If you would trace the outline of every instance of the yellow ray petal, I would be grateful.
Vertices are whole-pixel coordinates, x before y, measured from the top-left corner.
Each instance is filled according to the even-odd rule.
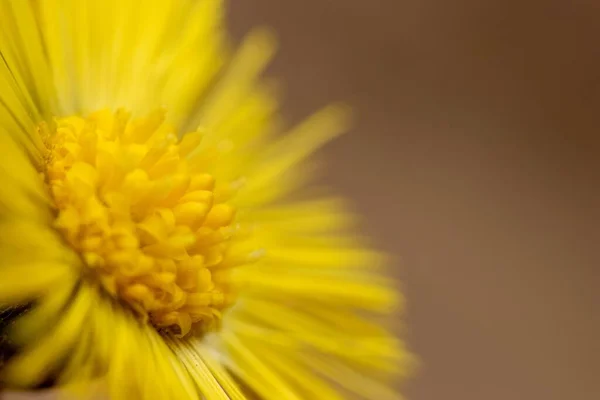
[[[213,356],[214,350],[207,346],[204,346],[199,343],[194,345],[197,350],[199,355],[205,363],[211,372],[228,395],[230,400],[246,400],[246,396],[242,392],[233,378],[230,373],[217,358]]]
[[[252,91],[257,78],[273,55],[275,47],[275,39],[271,32],[263,29],[254,32],[247,36],[231,63],[225,74],[202,107],[200,116],[195,121],[200,128],[212,128],[231,114],[236,112],[238,107]]]
[[[367,275],[348,275],[339,274],[328,276],[319,273],[309,274],[295,273],[289,270],[277,275],[269,271],[260,271],[259,268],[247,267],[236,272],[236,277],[245,285],[245,289],[248,296],[252,297],[272,299],[287,299],[292,298],[304,299],[318,303],[341,305],[352,308],[386,312],[395,309],[399,303],[397,292],[394,288],[385,283],[382,278],[376,279]]]
[[[187,341],[179,341],[170,342],[171,347],[183,363],[194,380],[200,392],[206,400],[244,400],[244,397],[228,375],[222,368],[217,369],[218,375],[214,375],[215,368],[214,363],[210,363],[214,368],[210,368],[205,357]]]
[[[69,282],[73,279],[73,271],[69,265],[44,262],[39,262],[22,265],[5,265],[0,268],[0,304],[16,304],[32,300],[41,295],[47,292],[53,288]]]
[[[300,400],[302,399],[296,391],[276,372],[263,362],[261,357],[253,351],[241,340],[233,334],[227,334],[223,338],[228,350],[235,361],[225,360],[232,372],[247,384],[255,391],[266,400]]]
[[[80,329],[93,305],[94,296],[87,289],[78,293],[73,302],[53,329],[36,343],[26,348],[8,363],[2,372],[2,377],[16,386],[23,387],[31,387],[42,382],[64,358],[79,338]],[[4,293],[4,290],[0,289],[0,293]]]
[[[72,280],[62,285],[53,285],[49,292],[40,300],[36,306],[24,316],[18,320],[10,330],[10,334],[16,343],[23,344],[30,342],[36,338],[42,337],[56,320],[60,319],[61,313],[72,296],[76,280]]]

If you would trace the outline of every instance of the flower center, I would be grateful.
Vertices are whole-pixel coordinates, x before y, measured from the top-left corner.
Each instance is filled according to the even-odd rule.
[[[234,296],[223,260],[233,231],[231,226],[236,210],[221,200],[212,176],[201,171],[190,160],[190,156],[200,141],[201,135],[197,132],[184,135],[180,141],[170,127],[164,123],[165,111],[159,110],[142,119],[130,121],[128,113],[120,110],[115,113],[108,111],[97,112],[86,118],[75,116],[56,119],[53,129],[44,123],[37,127],[49,150],[43,173],[56,209],[55,225],[70,246],[80,255],[84,265],[84,276],[89,276],[114,297],[126,303],[144,319],[148,318],[155,327],[183,336],[192,333],[198,334],[215,328],[220,319],[221,311],[233,302]]]

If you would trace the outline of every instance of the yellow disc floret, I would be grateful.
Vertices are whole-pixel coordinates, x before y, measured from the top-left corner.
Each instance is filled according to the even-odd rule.
[[[186,134],[181,141],[164,121],[165,111],[159,110],[142,119],[130,121],[128,113],[121,111],[100,111],[86,118],[76,116],[56,119],[53,128],[43,123],[38,128],[49,150],[43,173],[56,209],[55,226],[63,235],[67,243],[81,256],[84,275],[99,284],[118,300],[124,302],[158,328],[168,330],[182,336],[192,332],[200,333],[212,328],[219,319],[221,310],[231,303],[233,295],[222,263],[232,231],[230,227],[236,210],[215,196],[215,181],[211,175],[198,171],[189,161],[189,156],[201,140],[199,132]]]

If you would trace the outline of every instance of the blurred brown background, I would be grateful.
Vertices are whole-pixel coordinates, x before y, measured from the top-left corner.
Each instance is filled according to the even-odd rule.
[[[600,274],[597,251],[600,243],[600,141],[598,134],[600,107],[600,2],[593,0],[558,1],[446,0],[247,0],[230,2],[230,23],[238,38],[253,25],[266,24],[278,30],[282,48],[270,72],[286,83],[285,113],[294,120],[331,100],[346,99],[359,111],[360,119],[354,132],[326,148],[330,160],[327,179],[342,192],[354,198],[365,219],[366,229],[379,240],[382,247],[398,256],[397,272],[409,301],[407,332],[411,347],[421,356],[424,365],[419,374],[404,390],[411,400],[600,399],[600,289]]]

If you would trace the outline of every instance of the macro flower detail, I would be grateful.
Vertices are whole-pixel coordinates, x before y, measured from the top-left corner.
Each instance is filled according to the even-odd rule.
[[[253,31],[234,52],[222,28],[223,3],[218,0],[149,0],[143,3],[133,0],[0,0],[0,356],[0,382],[11,391],[52,387],[84,397],[99,390],[110,399],[284,400],[361,398],[378,400],[399,399],[393,380],[404,377],[412,360],[399,339],[381,322],[402,304],[392,280],[385,276],[385,257],[366,245],[343,201],[309,185],[313,169],[311,153],[347,129],[347,111],[343,105],[329,106],[288,129],[279,116],[273,86],[259,77],[274,52],[274,39],[268,30]]]
[[[165,112],[160,110],[142,119],[129,122],[127,111],[97,112],[86,119],[75,117],[55,120],[56,128],[51,132],[45,123],[39,127],[48,149],[44,167],[47,182],[57,213],[55,226],[69,244],[82,258],[83,274],[100,283],[103,289],[116,298],[123,300],[143,318],[148,317],[155,327],[169,330],[179,336],[186,336],[191,329],[210,324],[219,317],[222,309],[233,302],[232,293],[228,288],[226,250],[236,230],[231,226],[236,210],[226,202],[231,190],[228,186],[215,193],[215,178],[203,172],[202,163],[194,153],[202,137],[200,132],[188,133],[179,141],[173,129],[164,126]]]

